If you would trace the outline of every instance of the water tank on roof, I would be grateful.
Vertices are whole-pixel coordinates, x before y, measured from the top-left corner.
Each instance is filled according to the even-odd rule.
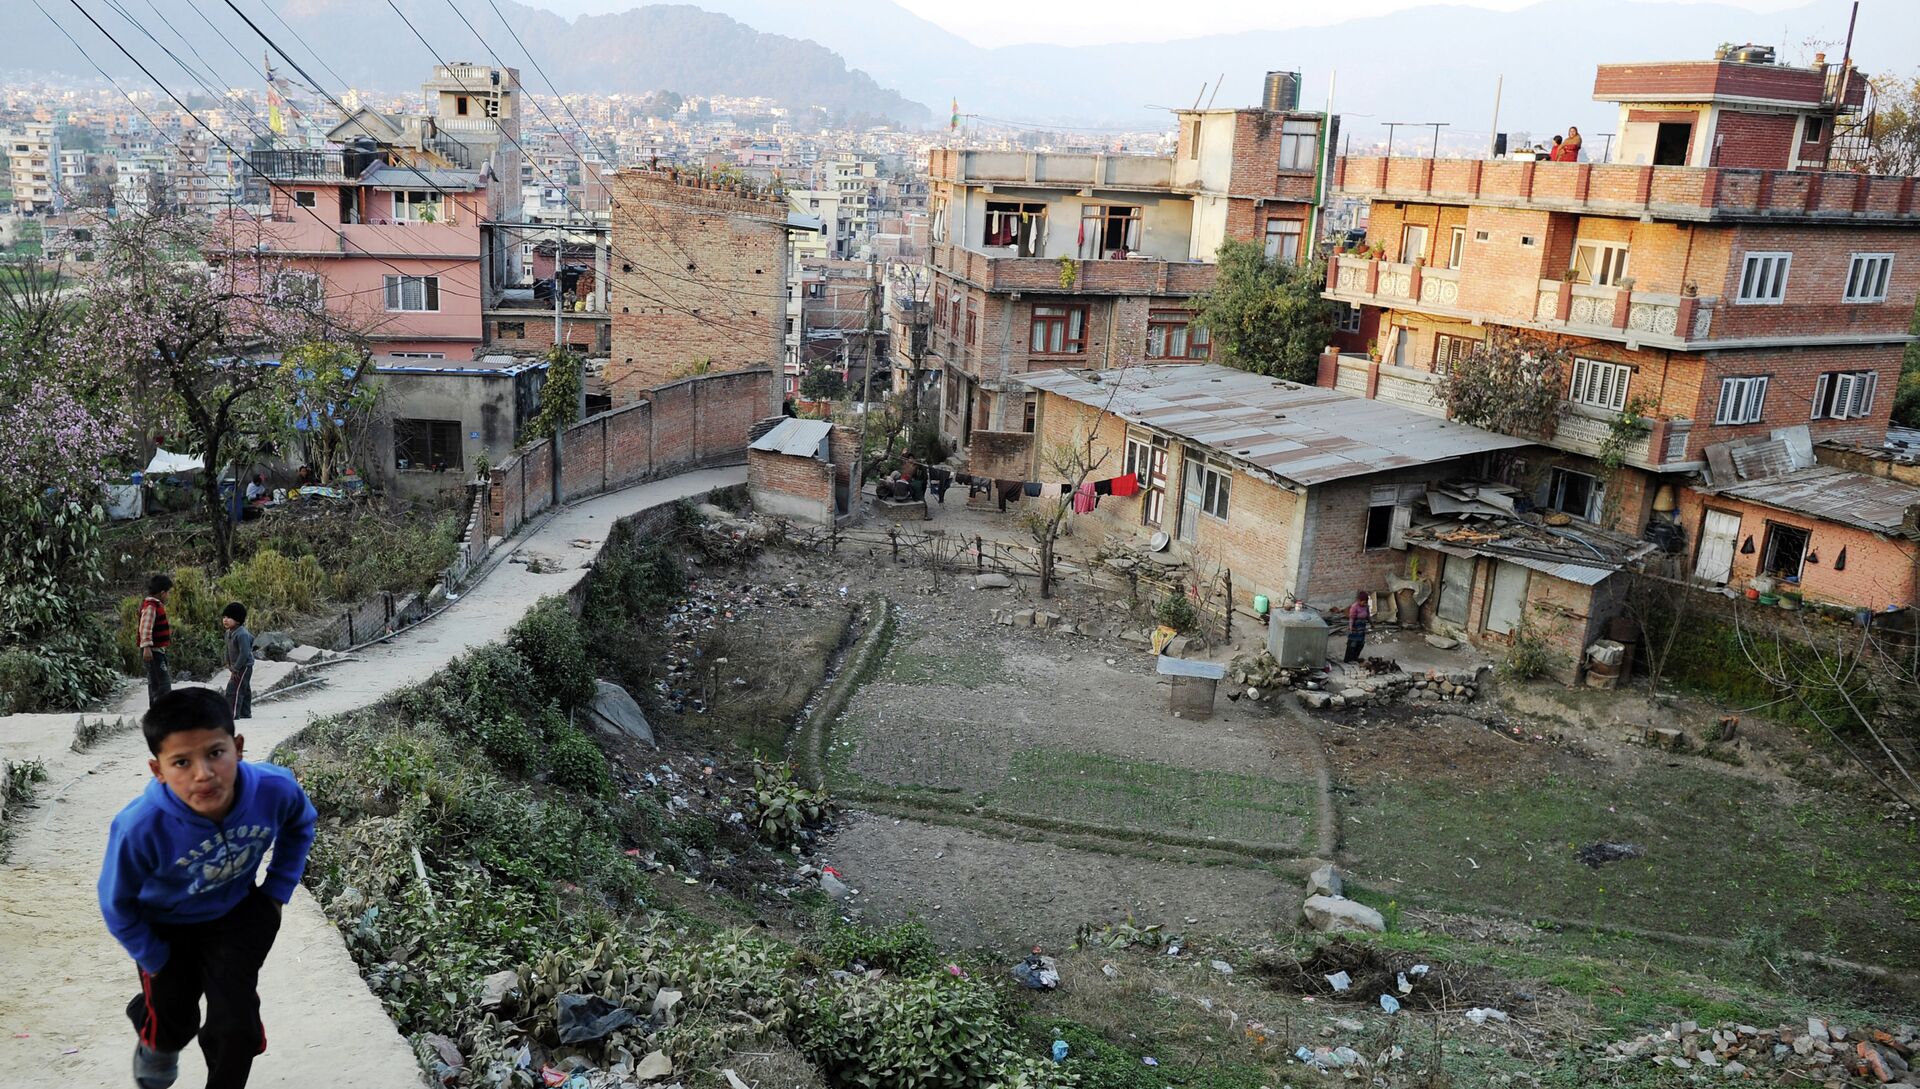
[[[1725,59],[1740,63],[1769,64],[1775,63],[1775,47],[1748,43],[1733,48],[1727,52]]]
[[[1291,111],[1299,108],[1301,75],[1298,71],[1269,71],[1265,77],[1263,107],[1270,111]]]

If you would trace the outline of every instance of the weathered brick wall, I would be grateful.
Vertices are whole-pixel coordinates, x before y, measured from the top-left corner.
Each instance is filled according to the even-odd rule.
[[[1916,294],[1920,294],[1920,237],[1911,229],[1754,226],[1729,229],[1727,259],[1723,268],[1699,268],[1701,294],[1722,294],[1724,303],[1715,309],[1711,333],[1715,337],[1779,337],[1832,335],[1904,335],[1913,312]],[[1733,304],[1747,252],[1787,251],[1793,254],[1785,289],[1785,301],[1778,305]],[[1842,303],[1848,270],[1853,253],[1894,253],[1889,276],[1887,301],[1879,303]]]
[[[1034,434],[1023,432],[1001,432],[975,429],[972,433],[967,456],[968,471],[973,475],[999,479],[1030,480],[1038,470],[1035,465]]]
[[[605,377],[617,403],[636,401],[698,361],[707,361],[714,372],[767,367],[782,358],[786,300],[786,208],[783,202],[715,188],[699,188],[690,177],[637,168],[616,174],[613,183],[611,296],[613,348]],[[778,405],[778,374],[767,376],[769,405]]]
[[[1459,304],[1463,309],[1488,311],[1493,314],[1530,320],[1536,310],[1540,279],[1563,269],[1550,270],[1546,259],[1551,213],[1475,206],[1468,211],[1468,254],[1460,277]],[[1489,236],[1486,242],[1476,241],[1475,232],[1486,231]]]
[[[1735,513],[1742,519],[1736,536],[1730,585],[1740,590],[1754,576],[1765,557],[1769,523],[1809,529],[1809,554],[1817,554],[1820,562],[1803,564],[1801,590],[1809,599],[1872,609],[1920,604],[1920,586],[1916,586],[1916,566],[1920,544],[1895,538],[1883,538],[1868,531],[1725,496],[1702,495],[1689,489],[1682,492],[1676,518],[1687,534],[1689,572],[1697,561],[1706,509]],[[1846,550],[1845,570],[1834,569],[1842,549]],[[1744,553],[1744,544],[1750,536],[1754,547],[1752,554]]]
[[[1747,167],[1769,169],[1787,168],[1793,165],[1789,160],[1798,119],[1790,114],[1764,114],[1725,110],[1720,113],[1715,135],[1715,147],[1711,157],[1712,164],[1724,167]]]
[[[792,456],[768,451],[750,450],[747,457],[748,485],[756,511],[824,525],[831,525],[833,510],[833,466],[816,458]]]
[[[1697,406],[1693,409],[1694,427],[1689,437],[1688,457],[1699,457],[1706,444],[1764,435],[1778,428],[1806,425],[1815,439],[1878,443],[1887,431],[1904,348],[1895,345],[1714,353],[1692,358],[1701,359]],[[1825,372],[1875,370],[1880,377],[1870,415],[1855,419],[1810,419],[1818,378]],[[1713,426],[1722,377],[1770,376],[1761,421],[1741,426]]]
[[[612,410],[579,422],[561,434],[558,458],[563,503],[689,468],[741,462],[744,456],[749,425],[765,415],[769,368],[757,368],[681,380],[658,387],[650,400]],[[513,459],[491,470],[490,534],[505,537],[553,505],[554,444],[543,440],[524,449]]]

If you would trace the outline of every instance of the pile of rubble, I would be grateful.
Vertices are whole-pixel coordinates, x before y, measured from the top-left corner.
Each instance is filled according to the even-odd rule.
[[[1696,1070],[1738,1078],[1749,1073],[1765,1079],[1787,1075],[1811,1084],[1836,1085],[1850,1078],[1863,1078],[1873,1083],[1913,1088],[1917,1076],[1909,1067],[1920,1033],[1912,1024],[1900,1025],[1891,1030],[1856,1030],[1811,1017],[1804,1025],[1784,1025],[1768,1029],[1730,1023],[1704,1029],[1693,1021],[1673,1023],[1664,1031],[1607,1045],[1603,1061],[1613,1063],[1646,1062],[1678,1070]]]
[[[1067,620],[1059,614],[1030,608],[997,610],[993,614],[993,621],[999,625],[1020,628],[1036,628],[1068,635],[1090,635],[1075,622]]]
[[[678,713],[701,713],[708,710],[707,696],[713,684],[712,667],[727,665],[725,658],[709,659],[705,653],[707,638],[716,627],[773,607],[810,607],[826,592],[791,581],[781,586],[708,579],[690,580],[685,597],[669,610],[662,624],[669,643],[659,658],[665,669],[665,678],[654,685],[661,706]]]
[[[1482,672],[1469,670],[1453,671],[1428,670],[1423,674],[1406,672],[1388,658],[1366,658],[1364,676],[1333,673],[1329,667],[1286,667],[1277,662],[1270,653],[1263,651],[1255,655],[1239,655],[1229,664],[1227,696],[1231,699],[1247,698],[1256,702],[1268,701],[1287,691],[1295,692],[1300,703],[1308,709],[1335,711],[1396,702],[1470,702],[1477,698],[1485,682]]]

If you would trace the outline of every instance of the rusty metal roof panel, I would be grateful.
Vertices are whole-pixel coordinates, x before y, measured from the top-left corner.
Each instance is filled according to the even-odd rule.
[[[1391,404],[1321,387],[1307,386],[1210,364],[1141,366],[1105,372],[1046,371],[1020,376],[1024,384],[1202,444],[1225,456],[1301,484],[1312,485],[1474,454],[1531,445],[1527,440],[1500,435]]]
[[[1717,493],[1880,533],[1900,533],[1906,509],[1920,502],[1920,488],[1885,478],[1824,466],[1815,466],[1764,479],[1747,480],[1719,489]]]

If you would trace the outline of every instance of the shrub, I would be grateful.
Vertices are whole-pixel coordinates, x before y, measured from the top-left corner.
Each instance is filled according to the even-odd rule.
[[[358,600],[379,592],[424,593],[431,589],[457,553],[461,519],[456,514],[445,514],[430,521],[417,517],[394,523],[370,515],[353,525],[350,542],[343,551],[347,561],[332,571],[332,592],[340,600]]]
[[[53,635],[31,646],[13,646],[0,651],[0,714],[66,711],[81,707],[112,689],[115,677],[112,645],[96,622],[88,621],[79,629]]]
[[[218,582],[219,596],[246,603],[250,611],[249,625],[257,631],[280,627],[297,616],[312,612],[325,598],[328,579],[318,560],[310,555],[291,558],[274,549],[264,548],[244,562],[236,565]]]
[[[1197,611],[1193,603],[1183,592],[1176,590],[1165,595],[1156,606],[1155,614],[1160,623],[1181,633],[1191,632],[1198,627],[1199,619]]]
[[[830,970],[845,970],[856,961],[870,968],[881,968],[902,975],[920,975],[938,968],[941,962],[940,952],[923,924],[917,921],[902,923],[886,929],[873,929],[850,924],[835,918],[817,941],[818,952]]]
[[[1560,664],[1560,655],[1553,651],[1546,635],[1535,618],[1524,614],[1519,625],[1513,632],[1508,652],[1500,667],[1503,676],[1519,681],[1526,681],[1545,676]]]
[[[572,707],[591,702],[596,692],[595,676],[578,623],[563,598],[545,598],[531,610],[510,631],[508,644],[527,663],[535,683],[535,698],[540,703],[557,702],[564,707]]]
[[[474,724],[473,733],[490,759],[504,769],[520,774],[533,770],[539,758],[539,742],[533,731],[519,715],[510,712],[500,717],[481,720]]]
[[[550,714],[547,730],[547,763],[554,785],[581,791],[597,796],[606,794],[610,784],[607,762],[603,753],[589,736],[558,714]]]
[[[810,790],[795,780],[791,765],[775,765],[756,762],[755,821],[761,839],[777,846],[787,846],[798,842],[800,830],[818,823],[825,815],[828,804],[827,792]]]
[[[671,554],[654,542],[638,545],[622,542],[605,550],[588,576],[580,621],[588,631],[596,633],[621,627],[666,608],[685,590],[684,574]]]
[[[825,986],[799,998],[794,1034],[796,1046],[822,1066],[835,1084],[923,1089],[977,1089],[1011,1083],[1035,1086],[1065,1086],[1075,1084],[1068,1070],[1041,1060],[1022,1060],[1013,1053],[1014,1037],[990,987],[980,982],[937,974],[913,978],[870,981],[863,977],[834,986]]]

